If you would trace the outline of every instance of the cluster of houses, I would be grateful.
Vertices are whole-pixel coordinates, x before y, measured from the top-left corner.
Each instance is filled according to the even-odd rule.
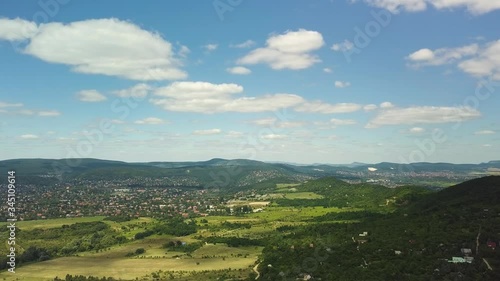
[[[72,184],[59,184],[49,187],[43,187],[35,185],[21,185],[18,195],[24,204],[18,210],[20,220],[30,220],[65,217],[100,216],[146,216],[150,217],[167,215],[202,216],[207,214],[210,205],[219,205],[219,199],[207,195],[208,190],[175,188],[177,187],[131,188],[114,185],[100,181],[92,182],[85,181]]]
[[[471,263],[474,261],[474,257],[470,256],[472,255],[472,250],[468,248],[463,248],[461,249],[462,257],[452,257],[452,259],[447,261],[450,263]]]

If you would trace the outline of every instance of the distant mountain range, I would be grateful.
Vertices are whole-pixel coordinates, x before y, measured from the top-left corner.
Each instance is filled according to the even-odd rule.
[[[285,163],[273,163],[244,159],[227,159],[215,158],[207,161],[185,162],[156,162],[134,163],[86,158],[80,159],[16,159],[0,161],[0,172],[5,175],[7,171],[13,170],[20,176],[35,182],[41,178],[56,178],[60,180],[88,179],[99,180],[110,180],[145,177],[150,178],[175,178],[177,181],[204,187],[211,185],[215,182],[220,186],[221,181],[226,185],[244,186],[270,180],[280,180],[284,182],[294,182],[329,176],[333,176],[343,179],[364,181],[370,179],[386,179],[403,178],[409,175],[433,173],[434,177],[441,172],[443,178],[455,176],[459,177],[472,178],[500,172],[500,161],[494,161],[478,164],[423,163],[402,164],[386,162],[376,164],[356,163],[340,165],[322,164],[305,165]]]

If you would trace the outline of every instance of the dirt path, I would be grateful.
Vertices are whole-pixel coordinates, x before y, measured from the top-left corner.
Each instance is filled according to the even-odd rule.
[[[489,263],[488,262],[484,257],[483,260],[486,265],[487,265],[488,269],[492,271],[493,270]]]
[[[476,253],[475,251],[476,257],[479,253],[479,240],[481,232],[481,226],[480,226],[478,234],[476,238]]]
[[[256,274],[257,272],[257,275],[255,279],[256,280],[258,280],[259,276],[260,278],[260,273],[257,269],[259,265],[260,264],[258,264],[254,266],[253,270]]]

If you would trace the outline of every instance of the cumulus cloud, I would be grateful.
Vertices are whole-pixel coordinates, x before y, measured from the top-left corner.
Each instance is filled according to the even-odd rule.
[[[332,73],[332,69],[330,68],[323,68],[323,71],[326,73]]]
[[[76,96],[80,101],[87,102],[101,102],[107,100],[106,96],[103,95],[96,90],[82,90],[76,94]]]
[[[326,103],[319,101],[314,101],[312,102],[306,102],[294,108],[294,110],[300,112],[321,113],[325,114],[342,113],[348,113],[357,111],[361,109],[361,105],[353,103],[342,103],[332,104]]]
[[[363,110],[368,111],[372,111],[378,108],[378,106],[374,104],[370,104],[363,106]]]
[[[191,52],[189,48],[187,46],[181,45],[179,50],[178,53],[179,56],[184,58],[188,56],[187,55]]]
[[[341,51],[343,52],[351,50],[354,46],[354,45],[351,41],[347,40],[344,40],[344,41],[340,43],[336,43],[332,45],[331,49],[334,51]]]
[[[49,110],[51,111],[39,111],[38,114],[39,116],[46,117],[52,117],[59,116],[62,114],[58,111],[54,110]]]
[[[54,110],[35,110],[24,108],[24,104],[22,103],[14,103],[0,102],[0,113],[4,114],[19,115],[25,115],[32,116],[37,115],[41,117],[53,117],[61,115],[60,111]]]
[[[1,19],[0,26],[0,39],[12,41],[28,40],[26,47],[23,49],[23,53],[28,54],[50,63],[56,63],[70,66],[73,71],[80,73],[114,76],[134,80],[169,80],[186,78],[187,74],[181,68],[181,62],[174,54],[171,43],[163,39],[158,33],[145,30],[130,22],[112,18],[108,19],[93,19],[68,23],[60,23],[56,22],[44,24],[37,27],[35,23],[17,19]]]
[[[211,52],[216,50],[218,48],[218,44],[206,44],[208,45],[204,45],[203,47],[207,52]]]
[[[226,112],[259,112],[272,111],[297,105],[303,102],[303,98],[297,95],[284,93],[272,94],[256,97],[234,97],[235,94],[239,94],[243,92],[243,87],[236,84],[214,84],[207,82],[194,82],[184,81],[182,82],[175,82],[165,87],[157,89],[154,94],[159,98],[149,99],[152,103],[165,109],[170,111],[191,112],[207,113]]]
[[[20,41],[25,40],[31,38],[36,34],[38,30],[38,26],[33,22],[28,21],[18,18],[12,19],[4,18],[0,18],[0,40],[15,41]]]
[[[478,135],[486,135],[495,134],[495,131],[489,130],[480,130],[482,131],[477,131],[473,134]]]
[[[479,49],[478,43],[456,48],[441,48],[434,51],[426,48],[417,51],[409,55],[407,58],[411,63],[409,64],[414,67],[417,67],[429,65],[440,65],[452,63],[465,57],[471,56],[477,53]]]
[[[368,5],[386,9],[393,13],[399,13],[400,11],[415,12],[425,11],[429,5],[439,10],[461,8],[466,8],[471,14],[478,15],[487,13],[495,10],[500,9],[500,2],[495,0],[364,0]]]
[[[15,107],[21,107],[24,105],[21,103],[12,103],[0,102],[0,108]]]
[[[153,117],[150,117],[135,121],[134,123],[137,124],[156,125],[163,124],[165,123],[165,121],[159,118]]]
[[[420,127],[414,127],[410,129],[409,128],[409,132],[413,134],[419,134],[425,132],[425,129]]]
[[[305,125],[305,122],[299,121],[282,121],[278,120],[278,118],[273,117],[271,118],[265,118],[253,120],[249,121],[249,123],[260,126],[270,127],[283,128],[293,128],[300,127]]]
[[[478,44],[473,44],[455,48],[441,48],[434,51],[426,48],[417,51],[407,56],[407,60],[410,62],[409,65],[416,68],[424,66],[435,66],[455,63],[459,69],[468,74],[479,77],[488,77],[494,80],[500,81],[500,40],[489,42],[480,47]]]
[[[437,123],[449,123],[454,122],[456,123],[477,118],[481,116],[481,114],[478,110],[468,107],[461,106],[457,107],[447,107],[425,106],[414,106],[416,107],[400,108],[390,108],[380,111],[377,116],[370,121],[366,126],[366,128],[374,128],[386,125],[416,124]]]
[[[345,88],[350,86],[351,85],[350,82],[344,81],[335,81],[334,85],[335,85],[336,88]]]
[[[285,135],[275,134],[264,134],[266,135],[262,135],[261,138],[264,139],[274,140],[281,139],[285,139],[286,137]]]
[[[125,98],[129,97],[138,98],[142,98],[146,97],[151,88],[148,84],[140,83],[130,88],[116,91],[113,93],[117,96]]]
[[[230,47],[235,48],[249,48],[255,45],[256,43],[252,40],[248,40],[238,44],[230,45]]]
[[[232,138],[239,138],[243,136],[244,135],[243,132],[235,131],[230,131],[224,136]]]
[[[493,42],[487,43],[485,47],[480,49],[475,56],[469,59],[463,61],[458,64],[458,67],[463,71],[471,75],[483,77],[489,77],[494,80],[500,81],[500,40],[498,40]]]
[[[393,108],[395,106],[390,102],[383,102],[380,104],[380,108],[383,109]]]
[[[31,134],[23,134],[25,135],[21,135],[20,138],[23,139],[30,140],[34,139],[38,139],[39,137],[37,135]]]
[[[331,119],[330,119],[329,123],[335,127],[338,126],[350,125],[354,125],[358,123],[354,120],[350,119],[339,119],[333,118]]]
[[[226,71],[232,74],[242,75],[246,75],[251,73],[251,70],[245,67],[241,66],[237,66],[235,67],[227,68]]]
[[[315,55],[310,52],[320,49],[324,44],[323,36],[319,32],[300,29],[297,31],[288,31],[283,34],[271,36],[266,42],[266,47],[255,49],[237,61],[240,64],[246,65],[251,64],[259,64],[261,63],[269,65],[274,70],[289,69],[296,70],[308,68],[314,64],[320,62],[320,59]]]
[[[215,129],[200,130],[196,130],[192,133],[195,135],[214,135],[219,134],[223,131],[220,129],[215,128]]]

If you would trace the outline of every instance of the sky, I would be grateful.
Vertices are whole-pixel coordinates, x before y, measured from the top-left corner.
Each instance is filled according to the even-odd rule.
[[[95,158],[136,162],[159,161],[195,161],[219,158],[305,163],[395,162],[400,163],[425,162],[477,163],[500,159],[500,0],[248,0],[96,1],[59,0],[21,1],[7,0],[0,3],[0,159],[29,158]]]

